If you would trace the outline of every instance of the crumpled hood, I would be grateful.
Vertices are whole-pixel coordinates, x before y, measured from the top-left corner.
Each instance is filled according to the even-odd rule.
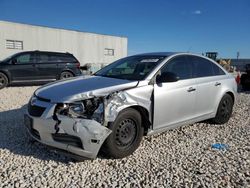
[[[113,92],[129,88],[134,87],[138,84],[138,81],[132,81],[112,78],[96,76],[81,76],[75,78],[54,82],[41,87],[35,91],[35,95],[42,98],[49,99],[54,103],[63,102],[69,102],[86,99],[95,96],[104,96],[109,94]]]

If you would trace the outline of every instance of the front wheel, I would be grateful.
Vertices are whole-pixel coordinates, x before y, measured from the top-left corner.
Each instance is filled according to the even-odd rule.
[[[0,73],[0,89],[1,89],[7,86],[8,84],[8,79],[6,75],[2,73]]]
[[[143,135],[144,129],[141,125],[141,117],[140,113],[136,110],[131,108],[127,109],[126,109],[120,113],[114,122],[109,125],[109,127],[112,131],[112,132],[107,139],[104,144],[104,145],[103,149],[105,153],[112,157],[117,158],[122,158],[127,156],[131,154],[138,148],[141,141]]]
[[[231,116],[233,108],[233,100],[232,98],[229,94],[225,94],[222,98],[219,104],[215,118],[212,119],[213,122],[217,124],[223,124],[228,122]]]

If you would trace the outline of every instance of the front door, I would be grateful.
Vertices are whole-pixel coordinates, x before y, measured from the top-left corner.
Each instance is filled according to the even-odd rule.
[[[24,80],[30,81],[36,79],[37,75],[36,60],[34,53],[30,52],[32,53],[23,53],[12,58],[14,59],[10,60],[13,62],[9,70],[11,74],[13,82],[14,81],[26,81]]]
[[[164,67],[159,71],[164,72],[172,72],[176,74],[180,79],[176,82],[162,83],[154,84],[154,120],[153,129],[159,129],[167,127],[173,127],[177,124],[193,118],[194,118],[194,114],[196,94],[196,81],[192,77],[192,63],[187,61],[186,56],[177,56],[172,59],[166,63]]]

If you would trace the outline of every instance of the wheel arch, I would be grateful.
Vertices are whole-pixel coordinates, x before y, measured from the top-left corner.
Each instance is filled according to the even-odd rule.
[[[144,128],[144,135],[146,135],[151,125],[150,121],[149,117],[150,118],[149,112],[148,111],[145,107],[138,105],[133,105],[129,106],[120,110],[117,116],[125,110],[129,109],[133,109],[139,112],[141,116],[142,120],[142,125]]]
[[[75,74],[72,70],[68,69],[63,69],[58,76],[58,79],[60,79],[61,74],[64,72],[69,72],[73,74],[74,77],[75,75]]]
[[[216,109],[215,113],[216,115],[220,102],[225,94],[227,94],[231,96],[233,100],[233,105],[235,103],[236,97],[234,92],[229,90],[225,90],[227,91],[222,92],[222,94],[221,94],[216,106],[216,107],[215,111]]]
[[[7,78],[8,79],[8,83],[9,85],[11,81],[10,77],[11,78],[9,74],[8,73],[8,72],[1,70],[0,69],[0,73],[4,74]]]
[[[232,97],[233,101],[234,104],[235,100],[235,96],[233,92],[229,91],[227,91],[223,96],[226,94],[230,95]]]

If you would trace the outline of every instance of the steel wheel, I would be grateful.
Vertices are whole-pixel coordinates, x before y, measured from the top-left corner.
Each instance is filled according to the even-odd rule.
[[[222,124],[228,122],[228,121],[230,118],[232,113],[233,105],[233,101],[232,97],[228,94],[225,94],[222,98],[220,102],[219,107],[218,107],[216,115],[214,119],[212,119],[213,122],[217,124]]]
[[[134,121],[130,119],[124,119],[119,125],[117,129],[116,130],[115,137],[116,143],[118,147],[125,147],[125,148],[130,146],[133,141],[135,140],[136,134],[137,131],[136,126]]]
[[[227,98],[223,100],[222,103],[220,110],[220,113],[223,118],[228,118],[231,114],[231,107],[229,103],[230,103],[229,99]]]
[[[144,132],[144,128],[141,124],[141,116],[140,114],[137,110],[130,108],[121,111],[118,116],[114,122],[109,124],[108,128],[112,130],[112,132],[108,137],[105,142],[101,150],[109,156],[116,158],[120,158],[125,157],[132,154],[139,146],[140,143]]]

